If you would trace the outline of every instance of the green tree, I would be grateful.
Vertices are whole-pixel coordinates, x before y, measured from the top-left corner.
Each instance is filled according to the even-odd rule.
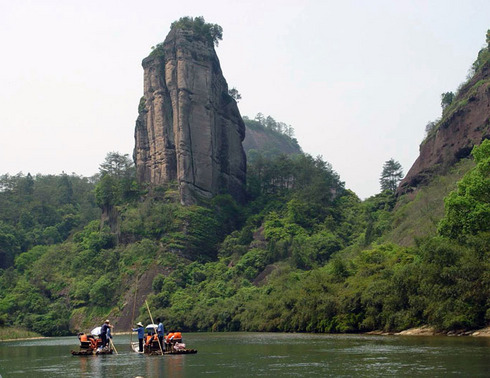
[[[178,28],[183,29],[192,30],[195,36],[201,38],[205,41],[212,45],[218,46],[221,39],[222,41],[223,34],[223,30],[221,26],[217,24],[206,23],[204,17],[201,16],[197,17],[191,17],[188,16],[180,18],[178,21],[174,21],[171,25],[171,29]]]
[[[242,98],[241,94],[238,91],[235,87],[234,87],[229,90],[229,95],[238,103]]]
[[[446,92],[441,94],[441,104],[443,111],[450,105],[451,105],[454,99],[454,93],[452,92]]]
[[[403,177],[403,172],[401,164],[397,161],[392,158],[384,163],[382,173],[380,179],[381,191],[390,190],[394,192],[397,188],[398,184]]]
[[[134,172],[134,162],[130,159],[128,154],[122,154],[118,152],[109,152],[106,156],[104,161],[99,167],[99,171],[102,176],[107,175],[113,176],[117,179],[128,178],[132,176]]]
[[[118,152],[109,152],[104,161],[99,167],[99,171],[102,177],[96,186],[95,191],[97,203],[101,208],[106,209],[119,204],[125,200],[134,199],[138,194],[138,187],[135,176],[135,168],[133,163],[127,154],[121,154]]]
[[[445,200],[445,216],[439,226],[439,230],[442,235],[455,239],[464,240],[467,236],[490,231],[490,140],[485,140],[480,146],[473,149],[472,154],[477,165],[472,170],[468,172],[458,184],[458,188],[447,196]]]

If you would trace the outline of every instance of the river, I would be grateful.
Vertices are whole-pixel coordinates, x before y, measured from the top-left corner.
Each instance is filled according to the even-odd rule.
[[[0,373],[2,377],[195,377],[203,376],[216,377],[322,376],[347,377],[411,376],[442,377],[450,376],[485,377],[490,376],[490,339],[469,337],[423,337],[299,334],[265,333],[189,333],[183,335],[188,348],[199,349],[197,354],[165,356],[148,356],[135,354],[129,350],[129,335],[116,335],[113,340],[119,354],[98,356],[71,356],[70,350],[79,350],[77,336],[20,341],[0,342]]]

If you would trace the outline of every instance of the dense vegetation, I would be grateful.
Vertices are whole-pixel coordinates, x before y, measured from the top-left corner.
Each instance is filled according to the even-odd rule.
[[[381,329],[392,331],[427,323],[444,330],[481,327],[490,320],[488,297],[490,287],[489,266],[489,187],[490,140],[474,151],[477,164],[464,178],[446,201],[446,215],[441,223],[441,234],[420,239],[413,247],[401,247],[391,243],[373,243],[367,248],[363,247],[377,238],[376,231],[368,235],[370,218],[377,213],[378,217],[370,229],[387,226],[396,214],[391,208],[394,202],[388,192],[361,203],[352,193],[345,191],[326,207],[318,191],[309,192],[307,205],[299,200],[305,193],[296,196],[290,193],[275,203],[283,203],[278,209],[265,209],[252,219],[260,219],[260,228],[250,226],[256,237],[251,238],[247,227],[228,236],[219,250],[219,262],[183,265],[167,277],[159,276],[154,282],[155,295],[151,298],[154,306],[164,308],[165,317],[171,325],[186,329],[336,332],[354,332]],[[466,217],[452,216],[455,212],[463,213]],[[318,213],[319,207],[327,211]]]
[[[249,192],[251,202],[241,208],[228,196],[220,196],[200,206],[184,207],[177,203],[176,185],[156,188],[150,193],[138,187],[143,200],[120,196],[116,206],[119,216],[118,235],[96,220],[74,230],[71,237],[61,242],[14,251],[14,265],[2,269],[0,280],[0,318],[3,324],[21,326],[48,336],[72,333],[69,322],[79,319],[78,325],[89,327],[94,319],[117,314],[122,310],[124,294],[144,272],[156,266],[163,268],[154,278],[149,302],[152,307],[165,316],[167,327],[188,330],[247,330],[333,332],[353,332],[379,329],[398,330],[422,324],[430,324],[444,330],[481,327],[490,320],[489,303],[489,192],[490,142],[486,141],[474,153],[476,165],[464,177],[446,200],[446,213],[439,227],[439,234],[418,239],[415,245],[403,247],[385,240],[398,213],[392,192],[386,191],[363,202],[346,189],[327,162],[307,155],[283,156],[258,161],[250,166]],[[103,175],[96,184],[98,189],[122,193],[119,185],[102,189]],[[16,186],[2,192],[3,197],[13,196]],[[125,181],[123,173],[119,179],[111,177],[121,184]],[[139,319],[147,320],[143,310]]]
[[[433,178],[430,185],[411,195],[396,198],[392,186],[363,202],[346,188],[330,165],[321,158],[301,153],[294,155],[254,153],[249,160],[247,183],[248,203],[240,206],[227,194],[187,207],[180,206],[176,182],[154,188],[136,182],[134,166],[126,154],[110,153],[101,165],[99,174],[90,179],[72,175],[3,175],[0,179],[0,326],[15,327],[45,335],[66,335],[92,326],[108,316],[117,317],[123,313],[127,299],[146,277],[152,278],[151,288],[146,287],[150,306],[165,319],[167,329],[220,331],[225,330],[323,332],[394,331],[425,324],[444,330],[472,329],[490,324],[490,140],[486,140],[444,176]],[[270,118],[252,120],[246,126],[267,128],[292,140],[292,130]],[[143,308],[135,320],[149,321]]]
[[[96,205],[93,190],[93,182],[89,179],[73,175],[69,176],[65,174],[58,176],[49,175],[45,176],[39,175],[35,176],[18,174],[14,176],[6,175],[0,176],[0,250],[0,268],[6,268],[12,265],[15,256],[36,246],[53,244],[63,242],[76,229],[85,225],[90,221],[99,216],[100,212]]]

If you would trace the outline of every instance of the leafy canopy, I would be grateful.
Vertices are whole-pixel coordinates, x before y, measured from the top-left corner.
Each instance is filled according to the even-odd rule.
[[[473,149],[472,154],[477,164],[475,168],[468,172],[458,184],[457,190],[453,191],[445,200],[445,217],[441,222],[439,226],[440,233],[445,236],[462,241],[469,236],[490,231],[490,140],[485,140],[480,146]]]
[[[201,16],[197,17],[193,17],[185,16],[176,21],[171,24],[171,30],[178,28],[183,29],[192,30],[196,36],[200,37],[209,44],[218,46],[223,36],[223,30],[221,26],[217,24],[206,23],[204,17]]]

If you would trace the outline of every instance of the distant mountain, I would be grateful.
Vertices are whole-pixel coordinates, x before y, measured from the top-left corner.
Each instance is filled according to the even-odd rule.
[[[251,151],[256,151],[261,153],[266,156],[273,156],[281,154],[298,154],[303,152],[296,139],[282,132],[267,126],[261,122],[256,120],[251,120],[244,116],[244,121],[246,128],[245,138],[243,142],[243,146],[248,158]]]

